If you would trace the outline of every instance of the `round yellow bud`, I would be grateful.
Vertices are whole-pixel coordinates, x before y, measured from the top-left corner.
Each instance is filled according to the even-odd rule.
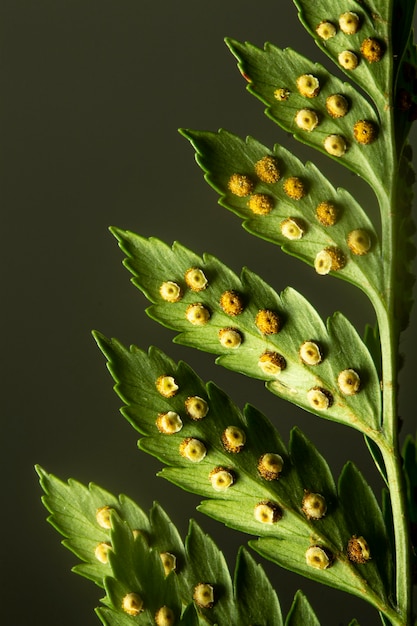
[[[341,135],[331,134],[326,137],[324,141],[324,148],[328,154],[332,156],[339,157],[343,156],[346,152],[347,148],[346,141]]]
[[[322,354],[321,350],[319,346],[316,342],[308,340],[304,342],[300,347],[299,351],[299,355],[301,360],[304,364],[312,366],[320,364],[322,361]]]
[[[341,269],[346,265],[346,261],[345,257],[343,253],[339,248],[330,246],[322,250],[316,255],[314,265],[316,272],[321,275],[325,275],[332,271],[337,271]]]
[[[187,307],[185,315],[187,320],[192,324],[196,326],[201,326],[206,325],[210,318],[210,311],[201,303],[195,303],[191,304]]]
[[[275,158],[271,156],[267,155],[255,163],[255,171],[260,180],[264,182],[272,184],[277,182],[280,177],[280,172]]]
[[[191,396],[186,399],[185,403],[185,407],[186,411],[190,418],[196,421],[203,419],[207,415],[209,408],[207,402],[202,398],[198,396]]]
[[[255,520],[261,523],[266,524],[272,524],[276,523],[281,520],[283,514],[281,508],[275,503],[267,500],[259,502],[254,509],[254,514]]]
[[[255,323],[260,332],[265,335],[277,334],[281,328],[281,322],[280,318],[276,312],[267,309],[263,309],[258,312],[255,319]]]
[[[220,300],[220,305],[223,310],[227,315],[234,316],[238,315],[243,312],[244,308],[244,300],[241,294],[234,290],[227,290],[221,295]]]
[[[303,74],[297,78],[296,82],[297,88],[301,95],[308,98],[312,98],[317,96],[320,90],[320,84],[318,78],[310,74]]]
[[[128,593],[123,597],[122,602],[122,608],[124,612],[131,616],[136,616],[143,611],[143,601],[139,594],[135,593]]]
[[[162,606],[155,614],[155,622],[156,626],[173,626],[175,622],[175,617],[174,613],[171,608],[166,606]]]
[[[269,375],[275,376],[281,373],[282,370],[286,368],[286,361],[283,356],[276,352],[269,351],[265,351],[259,358],[258,365],[264,374]]]
[[[371,122],[364,120],[358,120],[354,125],[353,131],[354,135],[356,141],[361,144],[366,145],[373,143],[377,137],[378,132],[376,126]]]
[[[339,25],[341,30],[346,34],[350,35],[354,34],[359,30],[360,24],[360,20],[358,15],[354,12],[348,11],[349,12],[342,13],[339,18]]]
[[[338,211],[336,207],[332,203],[327,201],[323,201],[317,206],[316,211],[316,218],[322,225],[327,226],[331,226],[335,224],[338,218]]]
[[[212,486],[215,491],[223,492],[233,485],[235,481],[235,477],[233,472],[223,467],[219,466],[216,467],[210,472],[209,477]]]
[[[94,554],[95,554],[95,558],[99,561],[104,564],[108,564],[108,554],[112,547],[109,543],[103,542],[101,542],[96,546]]]
[[[366,230],[362,229],[355,229],[348,234],[347,241],[348,246],[352,253],[359,256],[366,255],[369,251],[371,247],[371,240],[370,236]]]
[[[214,590],[213,586],[207,583],[200,583],[194,587],[193,596],[194,601],[200,608],[209,609],[213,607],[214,603]]]
[[[343,95],[339,94],[333,94],[328,96],[326,100],[326,108],[331,117],[335,118],[339,118],[343,117],[348,113],[349,109],[349,104],[347,100]]]
[[[331,566],[332,560],[328,552],[319,546],[310,546],[307,550],[305,554],[306,561],[307,565],[316,569],[324,570]]]
[[[163,396],[167,398],[173,397],[177,392],[179,388],[175,380],[172,376],[167,375],[163,375],[158,378],[156,382],[156,387],[159,393]]]
[[[180,417],[177,412],[171,411],[159,414],[156,420],[156,425],[158,429],[161,433],[170,435],[178,432],[182,429],[183,425],[182,421]]]
[[[189,288],[194,291],[200,291],[206,289],[208,284],[208,281],[204,273],[201,269],[196,267],[193,267],[188,269],[185,273],[185,280]]]
[[[190,437],[186,437],[181,443],[179,449],[181,455],[188,460],[195,463],[201,462],[205,457],[207,453],[207,450],[203,442],[197,439]]]
[[[102,507],[101,507],[96,510],[96,520],[101,527],[105,529],[112,529],[111,520],[111,514],[114,509],[107,505]]]
[[[182,297],[182,291],[180,286],[176,283],[172,281],[167,281],[162,283],[159,290],[161,296],[165,301],[170,302],[178,302]]]
[[[273,198],[265,194],[260,193],[256,193],[251,195],[248,202],[248,206],[251,211],[255,214],[260,215],[266,215],[270,213],[274,206],[274,202]]]
[[[270,481],[278,479],[282,471],[284,463],[282,456],[278,454],[274,453],[265,453],[259,459],[257,468],[260,475],[266,480]]]
[[[360,389],[361,383],[359,375],[355,370],[351,369],[345,369],[339,373],[337,381],[340,390],[343,394],[348,396],[357,394]]]
[[[333,398],[330,392],[322,388],[318,387],[314,387],[307,392],[307,399],[312,407],[319,410],[325,410],[331,407],[333,403]]]
[[[244,431],[240,428],[236,426],[228,426],[223,432],[221,437],[223,445],[226,451],[233,453],[239,453],[243,448],[246,442],[246,435]]]
[[[280,223],[280,229],[283,236],[290,240],[298,240],[302,238],[304,234],[304,226],[300,220],[296,218],[287,218]]]
[[[295,122],[298,127],[303,130],[310,132],[314,130],[317,126],[319,122],[319,119],[317,114],[314,110],[305,108],[298,111],[295,117]]]
[[[344,69],[349,70],[354,70],[358,66],[359,60],[356,54],[349,50],[345,50],[339,53],[338,58],[339,63]]]
[[[235,329],[231,328],[223,328],[219,330],[218,336],[220,343],[224,348],[229,348],[236,349],[241,345],[242,341],[242,337],[239,331]]]
[[[336,27],[331,22],[327,21],[322,21],[317,25],[316,30],[317,33],[320,38],[324,40],[328,40],[336,35]]]
[[[303,499],[302,504],[302,509],[304,513],[308,519],[318,520],[325,516],[327,510],[327,506],[325,498],[320,494],[316,493],[306,492]]]
[[[292,199],[296,200],[300,200],[305,196],[307,192],[305,186],[303,182],[300,178],[296,177],[290,177],[285,180],[283,185],[283,189],[285,194]]]
[[[176,556],[173,554],[169,552],[161,552],[160,555],[161,560],[163,567],[165,575],[166,577],[172,570],[173,572],[176,568]]]
[[[253,183],[251,179],[247,176],[242,174],[234,173],[230,178],[228,182],[228,187],[231,192],[235,195],[239,197],[243,197],[247,196],[252,192],[253,188]]]
[[[379,62],[382,58],[384,54],[385,49],[383,43],[378,40],[374,38],[367,38],[362,42],[360,50],[363,57],[370,63]]]

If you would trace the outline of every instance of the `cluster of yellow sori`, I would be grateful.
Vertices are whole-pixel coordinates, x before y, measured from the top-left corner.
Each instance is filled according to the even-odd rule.
[[[340,49],[337,56],[340,66],[344,69],[350,71],[356,69],[362,60],[368,63],[377,63],[383,58],[385,50],[383,42],[376,38],[361,36],[363,17],[357,13],[347,10],[332,21],[327,19],[320,22],[316,28],[317,35],[325,42],[336,37],[335,42],[340,41]],[[339,93],[328,94],[325,100],[325,107],[320,107],[320,111],[315,109],[310,106],[303,107],[297,111],[294,120],[295,126],[304,131],[313,132],[326,116],[321,111],[325,111],[330,117],[336,119],[345,117],[349,113],[350,107],[349,99],[343,94]],[[296,92],[311,102],[321,94],[321,86],[318,77],[306,72],[296,78]],[[360,119],[353,123],[352,128],[353,139],[360,144],[369,144],[376,140],[379,130],[373,121]],[[326,136],[323,142],[323,149],[333,157],[342,157],[348,149],[350,139],[336,133],[332,133]],[[274,89],[273,95],[278,102],[284,103],[290,99],[291,91],[288,86],[279,86]],[[347,41],[350,45],[345,49]]]
[[[281,180],[281,175],[278,161],[273,155],[267,155],[254,163],[252,172],[240,173],[234,172],[228,179],[228,188],[231,193],[239,198],[248,197],[247,207],[256,215],[266,216],[275,208],[275,199],[272,194],[256,193],[257,178],[263,183],[274,185]],[[365,228],[357,228],[348,232],[346,239],[346,253],[337,246],[327,246],[317,252],[314,261],[314,266],[317,273],[323,275],[343,269],[347,262],[349,253],[358,256],[364,256],[370,252],[372,245],[371,235]],[[299,241],[308,233],[307,220],[297,216],[289,215],[280,221],[280,233],[286,239],[292,241]],[[318,203],[313,214],[318,223],[325,227],[332,227],[338,222],[341,212],[339,207],[329,200],[325,199]],[[288,176],[282,181],[282,190],[289,199],[297,202],[308,196],[310,191],[303,179],[297,176]],[[354,125],[354,132],[360,142],[367,143],[364,138],[373,136],[373,125],[369,122],[361,120]],[[195,304],[190,310],[190,316],[204,324],[210,317]],[[340,95],[333,95],[327,99],[332,105],[334,111],[338,106],[340,111],[345,98]],[[311,86],[311,93],[315,93],[313,88],[318,89],[318,81],[308,74],[298,78],[308,80],[313,79]],[[312,111],[304,109],[299,112],[300,116],[305,114],[311,117]],[[181,290],[177,285],[178,294]]]
[[[281,331],[283,324],[281,315],[276,311],[269,309],[259,309],[252,320],[245,320],[245,324],[251,324],[264,338],[276,335]],[[267,378],[279,376],[287,366],[287,359],[274,349],[266,349],[257,358],[257,367]],[[246,297],[234,288],[222,292],[218,300],[219,310],[231,318],[237,318],[246,310]],[[360,374],[354,369],[349,367],[339,372],[334,385],[343,396],[354,396],[361,390]],[[324,360],[324,351],[317,341],[308,339],[302,342],[298,350],[298,362],[310,368],[319,365]],[[321,411],[329,409],[334,403],[333,394],[328,390],[320,386],[314,386],[306,391],[306,400],[313,409]],[[217,331],[217,336],[220,346],[226,349],[237,350],[244,341],[244,333],[240,327],[224,326]],[[213,313],[206,303],[199,302],[188,305],[185,312],[185,317],[192,326],[203,326],[210,322]],[[161,433],[172,434],[179,432],[183,427],[183,420],[176,411],[167,411],[159,414],[156,421],[157,428]],[[185,401],[184,408],[187,415],[194,420],[201,420],[208,412],[207,402],[198,396],[190,396]],[[328,264],[337,265],[344,262],[344,257],[337,247],[328,247],[318,253],[316,259],[317,271],[321,271],[319,266]],[[163,300],[172,303],[178,302],[183,296],[184,291],[178,282],[166,281],[160,287],[159,292]],[[203,270],[197,266],[185,271],[186,283],[190,286],[189,275],[198,278],[191,289],[200,292],[210,288],[210,284]],[[173,376],[164,375],[158,378],[156,385],[160,394],[167,398],[175,396],[179,388]],[[185,456],[192,456],[197,460],[204,458],[206,451],[201,443],[192,439],[184,444],[181,453]],[[359,229],[349,233],[348,241],[351,248],[363,246],[363,239],[367,234]],[[323,201],[319,206],[321,219],[331,221],[334,215],[333,206]],[[172,290],[180,296],[171,299]],[[167,284],[171,292],[167,295]]]

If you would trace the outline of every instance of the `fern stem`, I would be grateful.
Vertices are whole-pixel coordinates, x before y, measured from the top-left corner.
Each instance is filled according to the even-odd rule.
[[[395,315],[397,251],[397,211],[395,202],[398,179],[395,166],[390,180],[390,188],[381,193],[377,193],[381,211],[382,227],[382,253],[386,290],[383,301],[374,302],[380,334],[382,361],[382,393],[383,399],[382,436],[378,443],[384,459],[387,475],[391,504],[394,529],[396,564],[396,589],[398,610],[405,626],[411,623],[411,568],[409,527],[406,510],[405,487],[399,443],[398,408],[397,404],[398,376],[399,328]],[[398,162],[395,152],[395,140],[391,139],[391,154],[386,156],[394,164]],[[390,106],[388,116],[391,138],[395,137],[392,109]]]

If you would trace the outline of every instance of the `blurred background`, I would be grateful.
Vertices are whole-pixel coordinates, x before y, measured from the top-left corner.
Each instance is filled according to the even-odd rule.
[[[118,412],[120,404],[112,390],[112,381],[89,331],[96,329],[143,348],[156,344],[177,360],[187,360],[204,380],[213,380],[241,406],[249,401],[267,414],[287,441],[290,428],[297,423],[327,457],[337,477],[345,461],[352,458],[377,489],[381,488],[359,434],[302,412],[268,393],[260,383],[215,367],[212,356],[171,344],[172,333],[146,318],[144,297],[132,286],[108,226],[115,225],[172,242],[175,238],[199,253],[209,251],[238,271],[246,264],[280,291],[289,283],[310,299],[324,317],[340,308],[361,331],[374,316],[363,294],[338,280],[316,276],[309,267],[242,231],[240,220],[217,205],[217,196],[205,183],[188,144],[177,132],[178,127],[214,130],[223,127],[245,137],[248,133],[270,146],[279,141],[304,160],[311,158],[326,171],[335,185],[354,186],[356,196],[375,214],[375,199],[358,178],[298,144],[265,117],[262,105],[245,91],[245,83],[223,41],[225,35],[261,45],[266,41],[295,48],[327,64],[326,59],[304,33],[291,0],[213,0],[205,3],[191,0],[3,0],[0,4],[0,73],[1,77],[0,180],[2,226],[1,265],[3,292],[2,308],[2,514],[0,622],[6,626],[96,626],[100,622],[93,612],[103,592],[69,570],[78,560],[59,545],[60,537],[45,521],[34,463],[66,480],[71,476],[83,482],[93,481],[115,493],[127,493],[147,511],[157,498],[185,536],[189,518],[193,516],[223,549],[232,569],[238,546],[248,540],[195,512],[199,500],[154,477],[162,464],[137,450],[135,433]],[[303,588],[323,625],[347,625],[354,616],[364,625],[380,623],[376,613],[359,600],[304,580],[264,561],[286,615],[296,589]],[[404,335],[402,349],[407,355],[407,372],[401,379],[401,409],[406,431],[415,430],[412,390],[417,366],[415,328]],[[161,186],[156,166],[164,162],[165,182]]]

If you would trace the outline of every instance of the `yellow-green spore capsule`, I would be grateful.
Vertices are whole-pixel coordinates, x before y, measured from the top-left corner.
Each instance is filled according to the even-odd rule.
[[[107,529],[111,529],[112,525],[111,524],[111,514],[114,509],[108,505],[104,505],[106,506],[101,507],[96,510],[96,521],[102,528]]]
[[[173,626],[175,622],[175,615],[173,611],[170,607],[164,605],[160,608],[158,610],[155,614],[155,622],[156,626]]]
[[[258,365],[262,372],[267,375],[276,376],[280,374],[286,367],[286,361],[284,357],[278,353],[273,351],[266,351],[258,358]]]
[[[186,271],[184,276],[187,286],[192,290],[197,292],[206,289],[208,285],[208,281],[202,269],[197,267],[191,267]]]
[[[175,555],[169,552],[161,552],[160,557],[164,571],[166,577],[170,573],[176,569],[176,562],[177,560]]]
[[[215,599],[214,592],[214,588],[211,584],[207,583],[198,583],[194,588],[193,594],[193,598],[195,602],[200,608],[209,609],[214,606]]]
[[[111,544],[110,544],[106,542],[100,542],[96,547],[94,552],[95,556],[96,559],[103,564],[107,564],[109,559],[108,554],[109,552],[112,548]]]
[[[317,493],[306,492],[303,499],[302,504],[302,509],[307,518],[311,520],[318,520],[322,518],[326,515],[327,510],[327,506],[325,498],[321,494]]]
[[[349,109],[349,104],[347,99],[343,95],[339,94],[332,94],[326,98],[326,108],[330,116],[336,119],[343,117],[348,113]]]
[[[349,368],[340,372],[337,380],[340,391],[345,395],[349,396],[357,394],[359,391],[361,386],[360,375],[353,369]]]
[[[303,222],[297,218],[287,218],[280,222],[280,229],[283,236],[292,241],[300,240],[303,236],[305,231]]]
[[[185,408],[188,415],[193,421],[198,421],[204,418],[207,414],[209,410],[208,403],[202,398],[198,396],[191,396],[186,399],[185,404]]]
[[[338,56],[338,60],[340,65],[345,69],[350,71],[356,69],[357,65],[358,67],[359,60],[356,54],[349,50],[345,50],[340,52]]]
[[[345,140],[343,136],[335,134],[331,134],[326,137],[323,144],[325,151],[332,156],[338,157],[342,157],[346,153],[347,149],[347,145]]]
[[[159,393],[163,396],[167,398],[173,397],[177,392],[179,388],[173,376],[166,375],[158,377],[156,383],[156,387]]]
[[[272,184],[277,182],[280,178],[280,173],[276,159],[271,156],[267,155],[255,163],[255,171],[260,180],[266,183]]]
[[[339,18],[339,24],[340,28],[344,33],[348,35],[352,35],[357,33],[360,27],[360,20],[359,15],[351,11],[348,11],[341,14]]]
[[[124,612],[133,617],[138,615],[143,609],[144,604],[142,599],[139,594],[131,592],[125,595],[122,600],[122,608]]]
[[[219,330],[218,335],[220,344],[225,348],[236,349],[241,345],[242,341],[242,336],[238,330],[233,328],[223,328]]]
[[[332,562],[331,558],[328,552],[319,546],[310,546],[305,553],[305,557],[307,565],[316,569],[324,570],[331,566]]]
[[[223,431],[221,439],[225,450],[231,453],[239,453],[243,448],[246,442],[246,435],[244,431],[240,428],[236,426],[229,426]]]
[[[244,197],[249,195],[252,191],[254,186],[252,180],[246,175],[237,173],[233,173],[228,182],[228,187],[231,193],[239,197]]]
[[[264,453],[260,458],[258,462],[257,468],[259,473],[265,480],[270,481],[277,480],[281,474],[284,464],[282,456],[276,453]]]
[[[191,437],[187,437],[181,442],[179,450],[181,455],[188,460],[194,463],[198,463],[202,461],[205,457],[207,453],[207,449],[203,442],[195,438]]]
[[[197,326],[201,326],[206,325],[210,318],[210,311],[201,303],[195,303],[189,305],[186,310],[185,314],[186,318],[192,325]]]
[[[315,110],[305,108],[300,110],[296,113],[295,120],[296,125],[302,130],[309,132],[313,131],[317,127],[319,123],[319,118]]]
[[[316,32],[320,38],[326,41],[332,38],[336,35],[337,31],[335,25],[327,20],[324,20],[318,24],[316,28]]]
[[[209,475],[209,479],[214,490],[219,492],[223,492],[233,485],[235,481],[234,473],[230,470],[221,466],[217,466],[211,471]]]
[[[260,193],[255,193],[250,196],[248,203],[249,208],[254,214],[259,215],[268,215],[272,210],[274,206],[274,201],[272,197],[266,194]]]
[[[347,552],[349,560],[355,563],[363,564],[367,562],[371,559],[371,553],[367,542],[362,536],[358,537],[354,534],[349,540],[347,548]]]
[[[156,420],[156,425],[160,433],[171,435],[178,432],[182,429],[183,425],[181,418],[176,412],[172,411],[167,411],[169,412],[160,413]]]
[[[330,392],[320,387],[314,387],[307,392],[307,399],[312,408],[320,410],[326,410],[330,408],[333,403],[333,398]]]
[[[369,234],[366,230],[362,229],[355,229],[348,234],[347,239],[347,243],[350,250],[353,254],[360,256],[366,255],[370,251],[372,243],[371,238]]]
[[[319,94],[320,90],[320,84],[318,78],[311,74],[303,74],[298,77],[296,81],[297,88],[300,94],[305,97],[310,98],[314,98]]]
[[[280,521],[283,515],[281,508],[274,502],[265,500],[260,502],[255,506],[254,511],[254,516],[255,520],[263,524],[274,524]]]

